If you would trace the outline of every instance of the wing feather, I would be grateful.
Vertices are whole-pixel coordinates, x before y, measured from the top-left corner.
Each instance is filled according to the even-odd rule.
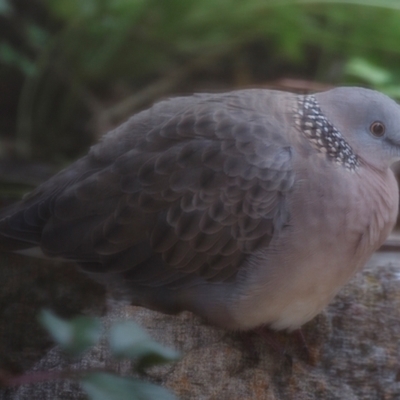
[[[285,138],[286,115],[272,117],[267,108],[283,94],[275,94],[276,98],[266,91],[247,91],[223,95],[206,95],[162,102],[134,117],[124,125],[106,136],[102,142],[91,149],[89,155],[41,186],[0,221],[0,234],[13,240],[40,244],[46,254],[76,260],[86,271],[119,273],[127,281],[150,287],[165,285],[172,288],[190,284],[198,278],[214,282],[232,279],[245,259],[258,250],[269,245],[272,238],[288,221],[287,196],[293,186],[294,178],[292,163],[293,150]]]

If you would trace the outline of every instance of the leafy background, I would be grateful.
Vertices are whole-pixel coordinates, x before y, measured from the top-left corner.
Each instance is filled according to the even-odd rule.
[[[43,161],[60,167],[83,153],[96,138],[122,121],[134,112],[147,106],[159,98],[174,94],[231,89],[246,86],[275,86],[303,91],[314,90],[316,82],[329,85],[356,84],[374,87],[400,99],[400,4],[399,0],[369,1],[205,0],[0,0],[0,150],[3,157]]]

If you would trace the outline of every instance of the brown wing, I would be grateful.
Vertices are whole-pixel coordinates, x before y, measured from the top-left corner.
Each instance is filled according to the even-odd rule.
[[[178,283],[185,277],[199,276],[210,281],[222,281],[232,278],[245,258],[256,250],[268,245],[275,232],[287,223],[286,196],[293,184],[292,149],[284,140],[283,127],[280,119],[259,111],[259,103],[265,100],[265,91],[247,91],[228,95],[200,96],[163,102],[133,118],[120,128],[106,136],[104,141],[91,149],[89,155],[55,177],[14,208],[0,224],[0,232],[9,238],[40,245],[45,254],[75,260],[85,269],[92,272],[120,272],[125,279],[141,284],[153,286]]]

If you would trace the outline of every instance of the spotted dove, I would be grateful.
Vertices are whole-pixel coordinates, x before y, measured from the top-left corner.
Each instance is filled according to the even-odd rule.
[[[222,94],[202,94],[163,101],[138,114],[110,133],[85,156],[40,186],[19,203],[3,211],[0,217],[0,241],[2,249],[30,253],[39,249],[44,255],[74,261],[87,273],[108,285],[114,292],[135,304],[165,312],[191,311],[204,317],[212,323],[230,329],[244,330],[266,325],[274,329],[296,329],[319,313],[356,271],[360,270],[371,255],[383,242],[395,224],[398,208],[398,187],[390,166],[400,158],[400,107],[385,95],[362,88],[338,88],[323,93],[302,95],[266,90],[245,90]]]

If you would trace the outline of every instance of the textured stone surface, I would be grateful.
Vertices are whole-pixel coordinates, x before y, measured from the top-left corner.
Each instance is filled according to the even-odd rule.
[[[400,399],[400,258],[398,253],[377,253],[364,271],[356,276],[343,290],[327,310],[304,328],[304,334],[315,365],[308,363],[297,339],[293,335],[279,334],[275,338],[286,350],[287,356],[273,349],[259,336],[231,333],[208,326],[188,312],[177,316],[169,316],[136,307],[113,304],[105,320],[109,321],[128,318],[133,318],[148,330],[152,337],[183,352],[183,357],[179,362],[149,370],[148,378],[154,382],[163,384],[176,393],[181,399],[217,400],[240,399],[261,399],[265,400],[290,399],[347,399]],[[100,346],[88,354],[80,362],[68,363],[56,348],[52,349],[34,366],[34,370],[56,370],[65,368],[112,367],[123,373],[129,369],[129,363],[114,364],[104,347]],[[0,398],[5,400],[80,399],[84,397],[75,384],[67,382],[22,387],[4,392]]]

